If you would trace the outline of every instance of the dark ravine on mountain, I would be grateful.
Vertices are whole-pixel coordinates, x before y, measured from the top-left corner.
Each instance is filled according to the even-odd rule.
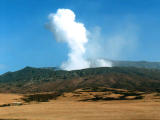
[[[105,67],[101,68],[91,68],[87,69],[70,71],[56,70],[56,68],[37,68],[27,67],[21,70],[14,72],[8,72],[0,76],[0,92],[7,93],[5,92],[14,93],[27,93],[48,92],[59,91],[63,92],[72,91],[79,88],[92,87],[99,87],[118,88],[132,90],[142,91],[149,92],[160,91],[160,70],[158,69],[150,69],[134,67],[130,67],[126,66],[124,67],[120,66],[122,67],[113,67],[109,68]]]

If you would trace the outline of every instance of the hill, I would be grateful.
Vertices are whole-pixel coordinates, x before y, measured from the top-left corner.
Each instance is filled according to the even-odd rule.
[[[42,68],[37,68],[27,67],[23,69],[15,72],[9,72],[4,74],[0,76],[0,92],[26,93],[46,92],[61,91],[72,91],[79,88],[83,88],[92,87],[92,88],[101,87],[118,88],[132,90],[145,91],[149,92],[158,91],[160,90],[160,70],[156,69],[134,68],[136,67],[123,67],[101,68],[91,68],[82,70],[68,71],[59,70]]]
[[[118,67],[134,67],[141,68],[156,69],[160,69],[160,62],[154,62],[140,61],[135,62],[137,61],[117,61],[111,60],[111,61],[113,64],[113,66]]]

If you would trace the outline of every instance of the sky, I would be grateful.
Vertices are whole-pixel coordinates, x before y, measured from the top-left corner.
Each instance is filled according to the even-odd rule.
[[[98,55],[98,57],[103,57],[109,59],[121,60],[142,61],[160,61],[160,2],[159,0],[0,0],[0,74],[10,71],[15,71],[24,68],[25,66],[40,67],[49,67],[58,66],[67,59],[67,54],[69,50],[65,43],[57,43],[52,33],[47,29],[46,25],[49,21],[47,16],[51,13],[56,13],[57,9],[61,8],[70,9],[76,14],[76,21],[83,23],[87,29],[93,37],[89,42],[94,46],[100,49],[101,55]]]

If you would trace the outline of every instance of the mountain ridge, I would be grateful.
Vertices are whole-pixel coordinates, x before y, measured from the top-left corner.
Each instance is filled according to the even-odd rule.
[[[26,93],[35,92],[40,92],[61,91],[72,91],[78,88],[93,87],[100,87],[121,88],[130,90],[147,91],[159,91],[160,87],[160,70],[156,69],[137,68],[133,67],[115,67],[107,68],[109,67],[94,68],[90,68],[81,70],[67,71],[61,70],[57,70],[38,68],[27,67],[23,69],[18,71],[12,72],[7,73],[0,76],[0,92]]]
[[[155,62],[141,61],[117,61],[111,60],[111,61],[113,64],[113,66],[122,67],[134,67],[141,68],[156,69],[160,69],[160,62]]]

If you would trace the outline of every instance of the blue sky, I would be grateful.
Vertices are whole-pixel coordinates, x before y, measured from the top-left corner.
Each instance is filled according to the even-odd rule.
[[[76,15],[76,20],[84,23],[87,29],[90,30],[97,26],[101,28],[101,37],[102,35],[104,40],[108,36],[113,36],[118,33],[120,35],[122,30],[124,33],[128,34],[127,29],[129,25],[133,27],[130,31],[132,35],[130,36],[136,37],[136,47],[129,53],[122,52],[117,59],[122,60],[130,60],[135,61],[139,60],[154,61],[160,61],[160,47],[159,49],[160,41],[160,0],[0,0],[0,73],[17,70],[22,68],[26,66],[41,67],[54,66],[58,66],[67,59],[68,48],[67,48],[66,44],[57,43],[54,39],[53,35],[50,31],[45,28],[45,24],[49,21],[47,16],[51,13],[55,13],[58,8],[66,8],[70,9],[74,11]],[[110,60],[110,57],[106,55]]]

